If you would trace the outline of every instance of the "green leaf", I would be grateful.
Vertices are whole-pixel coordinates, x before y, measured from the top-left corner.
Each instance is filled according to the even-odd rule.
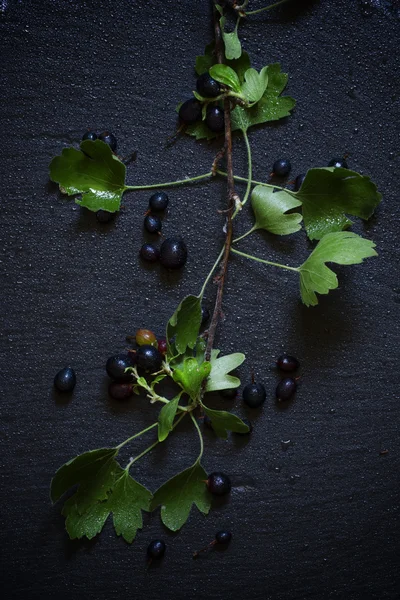
[[[204,73],[208,72],[212,65],[216,63],[216,58],[214,54],[215,43],[211,42],[210,44],[206,45],[204,55],[200,55],[196,57],[195,68],[197,75],[200,75]]]
[[[58,469],[51,483],[51,499],[53,503],[60,499],[62,495],[75,485],[83,486],[88,491],[89,497],[88,505],[94,500],[101,500],[105,499],[114,479],[111,473],[120,468],[118,464],[115,460],[118,450],[114,448],[104,448],[89,451],[70,460]]]
[[[361,263],[363,259],[378,255],[374,249],[375,245],[372,241],[363,238],[351,232],[336,232],[327,234],[323,237],[309,257],[299,268],[300,276],[300,285],[302,301],[308,306],[318,304],[316,293],[323,294],[327,294],[330,290],[338,287],[338,282],[336,274],[326,266],[325,262],[332,262],[344,265],[356,264]]]
[[[231,112],[232,124],[232,130],[242,130],[246,131],[249,127],[259,124],[280,119],[289,116],[291,111],[295,105],[295,100],[288,96],[279,96],[286,87],[288,76],[280,71],[280,64],[272,64],[267,66],[268,83],[267,87],[263,95],[256,105],[250,108],[245,108],[238,106]]]
[[[215,64],[210,68],[209,72],[212,78],[221,83],[229,87],[236,92],[240,92],[241,88],[239,78],[236,72],[232,68],[227,65],[223,64]]]
[[[197,359],[193,357],[186,357],[181,368],[175,368],[173,372],[173,378],[176,383],[180,384],[184,390],[192,399],[196,399],[200,391],[203,381],[209,376],[211,369],[211,364],[208,362],[203,362],[199,364]]]
[[[227,374],[242,364],[245,359],[245,355],[241,353],[235,353],[218,358],[220,351],[216,349],[212,351],[210,363],[211,363],[211,370],[206,387],[206,392],[216,391],[226,389],[237,388],[240,384],[240,380],[236,377]]]
[[[225,27],[226,19],[223,15],[220,19],[220,26],[223,40],[225,48],[225,55],[226,59],[231,60],[240,58],[242,52],[240,39],[237,32],[238,22],[233,32],[225,32]]]
[[[74,496],[65,502],[61,513],[66,517],[65,527],[70,539],[79,539],[83,537],[91,539],[100,533],[109,515],[109,510],[107,507],[107,502],[95,502],[82,514],[78,511]]]
[[[211,496],[206,487],[207,474],[198,460],[192,466],[172,478],[164,484],[155,492],[152,504],[153,511],[157,506],[161,505],[161,517],[162,521],[166,527],[173,531],[179,530],[187,520],[193,503],[203,514],[208,514],[211,504]]]
[[[108,499],[107,504],[108,510],[113,513],[113,522],[116,533],[124,538],[130,544],[135,537],[138,529],[141,529],[143,525],[142,516],[142,510],[149,511],[152,498],[151,492],[132,478],[125,469],[121,476],[116,482]]]
[[[176,349],[179,354],[184,354],[187,347],[193,349],[196,343],[201,323],[201,298],[191,295],[184,298],[168,322],[167,327],[166,337],[168,341],[175,336],[174,344]],[[169,347],[168,357],[172,356]]]
[[[255,69],[251,68],[246,71],[244,75],[245,82],[242,86],[242,92],[243,94],[249,102],[258,102],[264,94],[266,90],[268,83],[268,66],[266,66],[258,73]]]
[[[101,140],[86,140],[80,143],[81,151],[71,147],[63,150],[62,155],[54,158],[50,165],[50,179],[59,184],[61,190],[68,195],[81,194],[81,200],[77,199],[76,203],[87,208],[92,211],[104,210],[114,212],[119,210],[122,196],[125,189],[125,181],[126,167],[112,152],[109,146]]]
[[[211,420],[213,429],[217,436],[226,439],[229,431],[240,433],[246,433],[249,431],[249,427],[237,416],[227,411],[214,410],[202,405],[205,412]]]
[[[301,225],[302,215],[298,213],[285,214],[290,210],[301,205],[301,202],[285,191],[279,191],[274,193],[272,189],[258,184],[253,190],[251,197],[251,202],[256,221],[253,230],[260,229],[264,229],[276,235],[287,235],[295,232],[301,229]]]
[[[161,410],[158,417],[158,440],[161,442],[166,439],[173,428],[173,424],[177,410],[178,405],[181,393],[169,402],[170,403],[164,405]]]
[[[320,239],[328,233],[340,231],[349,227],[352,223],[345,215],[349,214],[364,219],[368,219],[382,199],[374,183],[367,177],[350,170],[341,168],[315,168],[308,171],[299,192],[292,192],[295,197],[302,202],[304,222],[309,239]]]

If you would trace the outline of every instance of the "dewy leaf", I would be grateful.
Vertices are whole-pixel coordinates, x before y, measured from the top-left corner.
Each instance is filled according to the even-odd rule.
[[[211,370],[206,387],[206,392],[216,391],[225,389],[236,388],[240,385],[240,380],[236,377],[227,374],[242,364],[245,359],[245,355],[241,353],[235,353],[218,358],[220,350],[213,350],[210,361],[211,365]]]
[[[198,460],[192,466],[172,478],[164,484],[155,492],[152,504],[153,511],[157,506],[161,505],[161,518],[164,525],[173,531],[179,530],[187,520],[193,503],[203,514],[208,514],[211,504],[211,496],[206,487],[207,474]]]
[[[178,405],[181,394],[178,394],[176,397],[169,401],[169,403],[164,405],[161,410],[158,417],[158,440],[161,442],[166,439],[173,428],[173,424],[177,410]]]
[[[374,183],[367,177],[350,170],[341,168],[315,168],[308,171],[299,192],[292,192],[293,196],[302,202],[304,222],[309,239],[320,239],[328,233],[340,231],[350,226],[352,222],[347,218],[346,214],[357,216],[363,219],[368,219],[373,213],[381,198]]]
[[[107,501],[93,503],[82,515],[78,510],[76,505],[74,495],[64,503],[62,513],[66,518],[65,527],[70,539],[79,539],[83,537],[91,539],[100,533],[109,515],[109,510],[107,507]]]
[[[53,503],[60,499],[62,495],[75,485],[82,485],[93,488],[90,492],[91,500],[104,500],[107,496],[108,491],[112,485],[105,485],[104,480],[107,481],[108,476],[111,471],[116,468],[120,468],[118,464],[115,460],[118,450],[114,448],[103,448],[89,451],[70,460],[58,469],[51,483],[51,499]]]
[[[255,69],[251,68],[246,71],[244,75],[245,80],[242,86],[242,92],[243,94],[249,102],[258,102],[264,94],[266,90],[268,83],[268,67],[264,67],[259,74]]]
[[[226,439],[229,431],[240,433],[246,433],[249,431],[249,427],[237,416],[229,412],[210,409],[203,405],[204,412],[205,412],[211,420],[212,424],[212,428],[217,436]]]
[[[290,111],[295,107],[295,100],[288,96],[279,96],[286,87],[288,76],[280,71],[280,64],[272,64],[267,66],[268,83],[267,87],[263,95],[257,104],[250,108],[245,108],[238,106],[231,113],[233,131],[240,129],[246,131],[249,127],[266,122],[277,120],[290,115]]]
[[[221,83],[229,87],[236,92],[240,92],[241,88],[239,78],[236,72],[230,67],[224,64],[215,64],[210,68],[209,72],[212,78]]]
[[[192,295],[184,298],[168,322],[166,336],[168,341],[175,336],[174,344],[176,349],[179,354],[184,354],[187,347],[193,349],[196,343],[201,323],[201,298]]]
[[[206,45],[204,55],[200,55],[196,57],[195,68],[197,75],[200,75],[204,73],[208,72],[212,65],[216,63],[216,58],[214,54],[215,43],[211,42],[210,44]]]
[[[253,190],[251,197],[251,202],[256,221],[253,230],[260,229],[264,229],[276,235],[287,235],[295,232],[301,229],[302,214],[297,213],[285,214],[290,210],[301,205],[301,202],[285,191],[279,191],[274,193],[272,189],[258,184]]]
[[[81,200],[77,199],[76,203],[87,208],[92,211],[104,210],[114,212],[119,210],[122,196],[125,189],[125,181],[126,167],[120,160],[115,157],[107,144],[100,140],[93,141],[86,140],[80,143],[80,150],[71,147],[63,150],[62,155],[54,158],[50,165],[50,179],[58,184],[64,193],[71,195],[81,194]]]
[[[336,274],[326,266],[325,262],[333,262],[338,264],[347,265],[361,263],[363,259],[378,255],[374,249],[375,245],[372,241],[363,238],[351,232],[336,232],[327,234],[323,237],[309,257],[299,268],[300,276],[300,285],[302,301],[308,306],[318,304],[316,293],[323,294],[327,294],[330,290],[338,287],[338,282]]]
[[[208,362],[203,362],[199,364],[197,359],[193,357],[186,357],[181,368],[175,368],[173,371],[173,378],[176,383],[180,384],[184,390],[192,399],[196,399],[200,391],[203,381],[209,376],[211,369],[211,364]]]
[[[108,499],[107,504],[108,510],[113,513],[113,523],[117,535],[121,535],[128,543],[132,542],[136,535],[137,530],[142,528],[143,524],[142,517],[142,510],[149,511],[152,498],[151,492],[132,478],[125,469],[121,476],[116,482]]]
[[[237,33],[238,21],[235,28],[232,32],[225,32],[225,27],[226,19],[223,15],[220,19],[220,26],[223,40],[225,48],[225,56],[227,60],[238,59],[241,55],[242,51],[241,47],[241,43]]]

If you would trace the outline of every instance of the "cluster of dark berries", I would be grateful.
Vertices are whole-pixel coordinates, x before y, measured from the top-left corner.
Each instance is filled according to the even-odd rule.
[[[216,102],[212,101],[222,93],[221,85],[206,72],[197,79],[196,88],[199,95],[205,99],[203,102],[194,97],[187,100],[180,106],[179,113],[179,118],[184,125],[189,125],[202,120],[203,112],[203,106],[206,106],[204,120],[207,127],[214,133],[221,133],[225,130],[224,113],[224,109]]]
[[[275,391],[275,395],[278,402],[286,401],[291,399],[295,393],[297,388],[297,381],[295,377],[286,376],[278,384]],[[277,363],[277,368],[285,373],[292,373],[300,367],[300,363],[295,357],[285,354],[278,358]]]
[[[155,335],[152,331],[145,329],[139,329],[134,337],[128,336],[127,341],[135,341],[137,346],[135,350],[131,350],[126,353],[121,353],[110,357],[106,363],[106,370],[109,377],[113,380],[108,387],[109,394],[113,399],[120,400],[128,399],[133,393],[133,377],[131,373],[128,369],[135,366],[143,373],[156,373],[161,369],[163,357],[166,353],[167,349],[167,341],[163,338],[157,339]]]
[[[149,201],[149,205],[144,221],[144,227],[147,232],[153,234],[160,234],[162,227],[162,222],[160,217],[160,213],[163,213],[166,209],[169,203],[168,195],[164,192],[157,192],[150,197]]]
[[[117,140],[115,136],[111,133],[109,131],[105,131],[100,134],[98,134],[92,130],[88,130],[82,137],[82,141],[89,140],[94,141],[98,139],[110,146],[111,150],[115,153],[117,148]]]
[[[270,173],[270,177],[275,177],[282,178],[288,176],[291,170],[291,164],[289,159],[283,158],[275,161],[272,167],[272,172]],[[342,168],[348,169],[348,164],[345,158],[333,158],[328,164],[329,167]],[[299,191],[304,180],[307,174],[301,173],[290,183],[294,183],[294,191]]]

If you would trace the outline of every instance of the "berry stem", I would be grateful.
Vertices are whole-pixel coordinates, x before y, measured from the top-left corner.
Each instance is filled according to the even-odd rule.
[[[291,191],[284,187],[255,180],[251,180],[251,183],[255,185],[261,185],[267,187],[278,189],[284,191],[286,191],[290,193]],[[248,179],[240,176],[235,175],[234,178],[235,181],[248,182]],[[219,170],[216,170],[216,174],[223,176],[223,177],[227,177],[227,173],[223,171]]]
[[[252,228],[241,236],[237,238],[235,238],[232,242],[232,244],[236,243],[246,237],[254,231],[257,229],[254,227]]]
[[[211,171],[204,174],[193,177],[188,177],[184,179],[173,181],[154,184],[150,184],[135,186],[125,186],[124,191],[128,191],[141,190],[161,188],[174,186],[202,180],[206,179],[212,176],[212,172]]]
[[[157,439],[155,442],[138,455],[129,462],[125,468],[126,471],[129,471],[130,467],[137,461],[149,452],[156,446],[161,442]],[[182,413],[184,414],[180,415],[173,425],[172,429],[176,429],[174,428],[179,424],[181,420],[185,417],[186,413]],[[154,424],[158,426],[158,423]]]
[[[270,10],[289,1],[290,0],[281,0],[271,5],[258,9],[251,11],[246,12],[246,16],[253,15]]]
[[[123,442],[116,446],[116,449],[119,450],[125,445],[134,439],[142,435],[148,431],[149,431],[158,425],[158,422],[156,422],[151,425],[143,430],[135,434],[127,439]]]
[[[248,164],[248,170],[247,185],[245,195],[242,201],[240,206],[237,206],[232,217],[233,220],[235,218],[239,210],[245,205],[248,200],[250,194],[252,181],[252,160],[251,149],[248,138],[247,134],[247,130],[243,129],[242,131],[244,139],[246,145]]]
[[[202,297],[204,293],[206,287],[208,283],[220,261],[224,253],[224,247],[223,247],[220,252],[217,259],[216,260],[205,280],[200,292],[199,297]]]
[[[249,259],[266,264],[288,270],[299,272],[299,268],[292,267],[273,262],[250,255],[239,251],[233,248],[230,250],[234,253]]]
[[[199,436],[200,444],[200,453],[198,457],[197,462],[200,462],[202,457],[204,448],[203,437],[199,426],[196,419],[191,411],[190,415],[193,422],[197,430]]]

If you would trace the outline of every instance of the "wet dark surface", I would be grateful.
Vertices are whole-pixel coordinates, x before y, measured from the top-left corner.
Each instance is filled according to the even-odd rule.
[[[222,181],[173,189],[163,227],[166,236],[184,235],[190,255],[184,271],[174,274],[140,265],[137,253],[145,238],[141,227],[150,192],[125,195],[123,210],[111,224],[103,224],[60,194],[48,180],[48,162],[70,144],[77,144],[87,128],[114,131],[122,156],[137,151],[137,159],[126,170],[129,185],[172,180],[207,172],[219,146],[182,138],[168,149],[165,141],[176,129],[175,106],[194,90],[193,63],[212,36],[209,3],[189,0],[144,2],[3,0],[0,4],[1,67],[3,88],[1,164],[1,287],[3,298],[1,356],[2,582],[6,599],[196,599],[340,600],[399,599],[399,354],[399,127],[399,2],[377,1],[296,2],[278,11],[258,15],[241,26],[241,37],[255,67],[278,61],[290,75],[287,92],[299,102],[291,119],[251,131],[254,178],[265,180],[276,157],[289,156],[294,175],[347,153],[350,168],[373,177],[385,199],[370,222],[352,228],[375,241],[380,255],[361,266],[337,268],[341,286],[309,310],[299,303],[297,281],[288,274],[234,256],[230,268],[217,343],[223,352],[242,351],[248,358],[239,371],[244,386],[253,375],[267,386],[267,400],[262,410],[246,410],[240,400],[216,400],[215,406],[231,406],[254,422],[252,435],[219,440],[206,430],[205,470],[223,470],[231,475],[233,486],[229,501],[217,502],[207,519],[194,510],[188,522],[177,535],[163,529],[157,513],[144,516],[145,526],[131,547],[116,537],[109,521],[98,540],[68,542],[59,506],[51,507],[48,490],[51,476],[62,463],[87,449],[116,444],[155,420],[156,409],[140,399],[121,405],[107,398],[106,357],[125,350],[125,336],[144,326],[160,333],[183,295],[198,292],[220,248],[223,223],[224,185]],[[190,427],[182,426],[181,434],[138,463],[134,476],[152,490],[195,458],[199,443]],[[311,250],[302,233],[281,240],[258,233],[242,241],[243,251],[296,266]],[[274,392],[278,379],[273,362],[285,350],[300,358],[302,376],[295,400],[284,408],[274,406]],[[191,552],[205,546],[221,528],[233,530],[233,541],[225,552],[210,552],[193,562]],[[76,370],[77,384],[71,398],[53,392],[54,374],[68,364]],[[161,537],[168,543],[162,564],[146,567],[145,552],[150,540]],[[234,139],[234,163],[237,174],[246,174],[244,143]],[[238,235],[252,224],[247,210],[236,225]],[[144,440],[128,450],[125,459],[143,449]],[[215,291],[206,294],[211,305]],[[250,8],[264,6],[255,0]]]

